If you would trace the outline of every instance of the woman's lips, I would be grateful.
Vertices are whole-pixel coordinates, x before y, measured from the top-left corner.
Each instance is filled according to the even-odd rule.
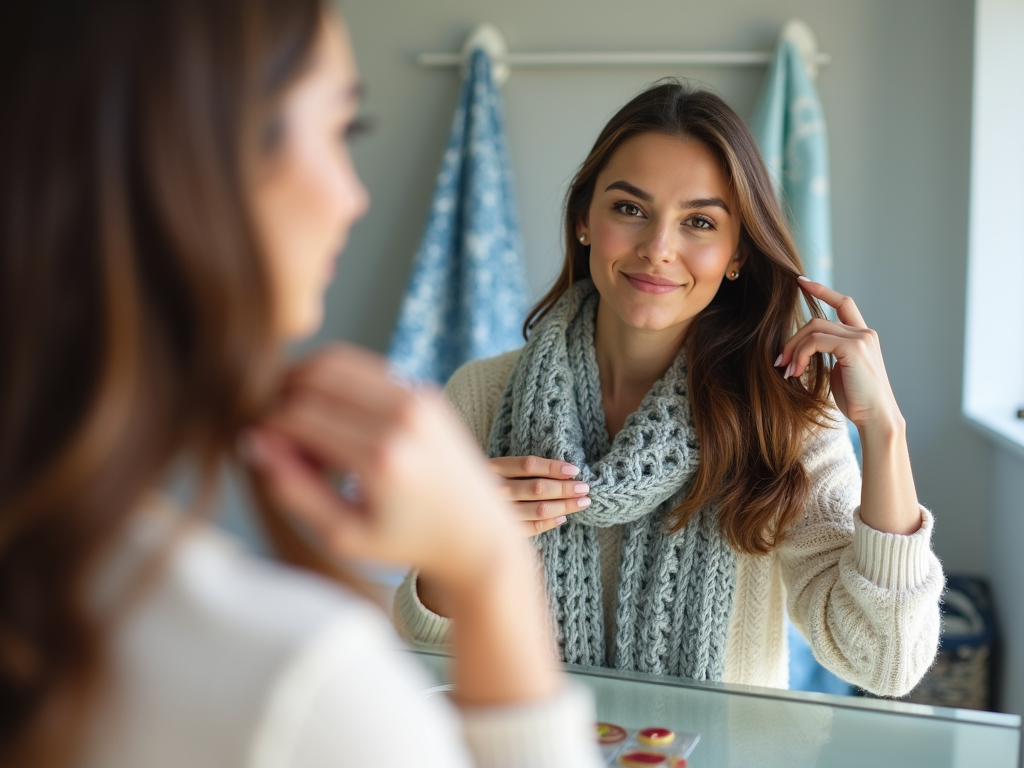
[[[629,283],[636,289],[643,292],[651,294],[663,294],[671,292],[679,288],[678,284],[670,281],[666,278],[652,275],[647,275],[640,273],[622,273]]]

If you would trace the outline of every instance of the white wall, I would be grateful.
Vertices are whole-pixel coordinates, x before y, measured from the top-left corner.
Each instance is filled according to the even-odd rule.
[[[1024,403],[1024,243],[1018,234],[1024,205],[1024,144],[1020,140],[1020,127],[1024,122],[1024,94],[1019,87],[1020,73],[1024,71],[1024,3],[1019,0],[978,0],[975,10],[969,250],[963,411],[982,429],[992,433],[1000,446],[1009,445],[1024,459],[1024,421],[1014,417]],[[992,375],[991,361],[999,360],[998,375]]]
[[[1018,232],[1024,200],[1024,146],[1020,141],[1020,127],[1024,114],[1024,97],[1019,86],[1020,73],[1024,70],[1024,3],[1019,0],[977,0],[975,29],[970,254],[965,412],[996,439],[991,467],[990,564],[996,603],[1000,609],[1002,644],[1001,705],[1010,711],[1024,713],[1024,603],[1019,586],[1024,583],[1024,558],[1020,555],[1024,537],[1024,422],[1012,419],[1015,409],[1024,405],[1024,245]]]
[[[1024,585],[1024,478],[1024,461],[1008,451],[997,449],[994,453],[991,469],[992,499],[992,525],[990,530],[991,568],[995,603],[1000,613],[1001,661],[1002,674],[999,683],[1000,709],[1024,715],[1024,600],[1020,591]]]
[[[991,446],[963,424],[960,416],[969,179],[973,3],[964,0],[722,0],[713,4],[670,0],[341,0],[367,86],[366,110],[379,128],[355,148],[356,161],[373,197],[373,210],[356,228],[332,289],[324,335],[351,338],[380,350],[386,347],[412,258],[421,235],[459,86],[454,73],[417,68],[414,55],[423,51],[456,51],[477,22],[497,23],[513,51],[771,49],[783,22],[794,15],[807,20],[834,61],[818,76],[831,142],[835,287],[856,297],[868,322],[880,333],[892,384],[905,414],[920,497],[937,514],[936,548],[950,573],[995,574],[989,560]],[[503,91],[532,288],[540,293],[560,264],[559,209],[565,185],[604,122],[630,95],[662,75],[676,74],[707,81],[743,114],[750,112],[764,70],[756,69],[600,69],[514,72]]]

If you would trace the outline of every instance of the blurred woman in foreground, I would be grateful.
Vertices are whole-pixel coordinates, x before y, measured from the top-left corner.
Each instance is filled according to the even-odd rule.
[[[93,2],[9,4],[0,13],[0,81],[8,106],[0,126],[0,500],[0,765],[182,766],[596,765],[588,700],[555,672],[541,601],[525,544],[513,534],[512,514],[470,440],[433,392],[411,393],[392,382],[383,362],[347,346],[324,351],[287,372],[280,368],[282,345],[316,330],[333,260],[369,201],[348,157],[347,137],[358,128],[359,82],[345,27],[316,0],[97,0]],[[410,659],[394,651],[386,619],[353,588],[339,587],[336,555],[413,563],[447,591],[457,623],[455,675],[461,712],[418,694],[429,683]],[[214,475],[240,443],[255,469],[265,528],[281,557],[319,575],[251,560],[200,519],[171,509],[156,493],[174,462],[190,462],[208,496]],[[358,496],[337,494],[328,480],[349,472],[359,479]]]

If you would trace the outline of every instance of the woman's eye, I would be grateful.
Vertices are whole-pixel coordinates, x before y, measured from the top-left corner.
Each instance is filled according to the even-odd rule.
[[[642,210],[634,204],[626,202],[620,202],[615,204],[614,209],[621,214],[632,217],[638,217],[644,214]]]
[[[371,123],[365,118],[360,117],[353,120],[343,126],[339,132],[339,137],[342,141],[347,142],[366,134],[371,130]]]
[[[689,218],[686,222],[688,225],[698,229],[704,229],[711,230],[715,228],[714,224],[711,220],[701,216],[694,216]]]

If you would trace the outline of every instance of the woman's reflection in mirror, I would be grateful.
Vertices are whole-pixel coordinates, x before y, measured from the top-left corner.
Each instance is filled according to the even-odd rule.
[[[866,323],[853,299],[803,277],[799,255],[755,141],[737,114],[713,93],[671,81],[655,84],[629,102],[605,126],[571,183],[564,204],[564,264],[553,286],[528,316],[525,347],[501,356],[467,363],[452,376],[446,392],[486,452],[541,559],[559,646],[564,661],[707,680],[787,687],[785,621],[787,611],[822,663],[844,680],[879,695],[901,695],[911,690],[931,664],[937,650],[942,569],[931,549],[932,515],[917,502],[902,417],[887,378],[877,335]],[[444,589],[413,571],[396,594],[396,616],[405,633],[425,642],[444,642],[448,630]],[[855,460],[844,418],[857,425],[863,445],[863,476]],[[837,320],[828,320],[819,302],[834,308]]]

